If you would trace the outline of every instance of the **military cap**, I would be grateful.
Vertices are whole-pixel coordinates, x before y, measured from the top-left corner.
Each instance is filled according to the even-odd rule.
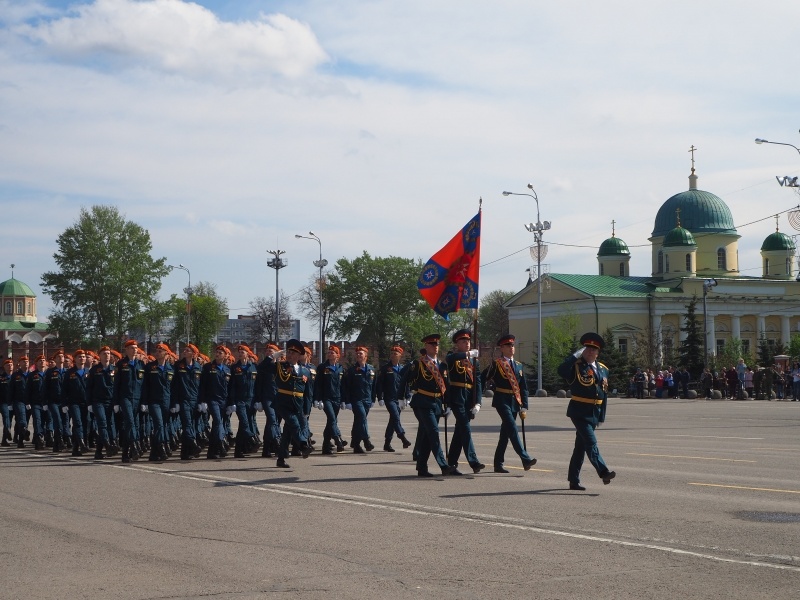
[[[65,355],[65,353],[63,349],[57,349],[52,355],[52,360],[55,360],[56,357],[60,355]]]
[[[40,354],[35,358],[35,362],[41,361],[39,360],[45,361],[47,360],[46,356],[44,354]]]
[[[100,352],[108,351],[111,352],[111,348],[109,346],[105,345],[99,349],[99,353]]]
[[[267,344],[266,349],[271,352],[280,351],[280,347],[276,344],[274,343],[271,343]]]
[[[78,356],[79,355],[86,355],[86,351],[82,349],[78,349],[73,352],[73,358]]]
[[[299,340],[295,339],[290,339],[286,345],[287,351],[291,350],[301,355],[305,353],[305,349],[303,344]]]
[[[248,346],[244,344],[241,344],[237,346],[237,351],[243,351],[247,353],[248,354],[252,354],[251,350]]]
[[[194,353],[196,357],[200,355],[199,349],[193,344],[188,344],[184,347],[184,351],[188,350]]]
[[[129,339],[124,343],[124,347],[134,346],[134,345],[138,346],[138,342],[134,339]]]
[[[421,341],[426,344],[438,344],[438,343],[441,338],[440,334],[436,333],[432,334],[430,334],[423,337]]]
[[[115,350],[111,350],[111,355],[118,359],[121,359],[122,357],[121,353]]]
[[[605,344],[603,338],[598,334],[594,332],[588,332],[583,335],[580,340],[581,345],[586,346],[594,347],[601,350]]]
[[[466,339],[471,340],[471,334],[470,330],[466,329],[461,329],[453,334],[452,339],[454,343],[462,339]]]
[[[397,345],[391,347],[390,352],[395,352],[400,354],[400,355],[404,354],[404,350],[401,346]]]
[[[364,346],[358,346],[355,348],[355,352],[359,352],[361,351],[365,353],[366,354],[368,354],[368,349]]]
[[[328,348],[328,352],[332,352],[339,356],[341,355],[341,351],[339,347],[334,345],[332,345]]]
[[[169,347],[166,343],[162,342],[156,345],[155,350],[162,350],[168,353],[172,352],[171,351]]]
[[[29,356],[27,354],[20,356],[17,360],[18,362],[27,361],[29,360]]]
[[[497,346],[511,345],[515,345],[515,336],[512,334],[508,334],[499,338],[497,342]]]

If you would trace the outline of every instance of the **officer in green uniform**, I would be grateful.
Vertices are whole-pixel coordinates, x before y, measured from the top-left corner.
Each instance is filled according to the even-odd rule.
[[[303,458],[307,458],[311,451],[303,424],[304,418],[304,407],[312,402],[312,383],[310,370],[298,362],[305,353],[305,348],[299,340],[292,339],[287,342],[286,349],[286,360],[273,362],[273,368],[276,393],[273,402],[277,415],[284,423],[280,444],[277,462],[277,466],[283,468],[289,467],[285,460],[289,455],[289,446],[291,441],[298,447]],[[277,360],[279,353],[275,353],[272,358]]]
[[[448,463],[456,468],[462,451],[474,473],[478,473],[486,467],[478,459],[472,439],[470,422],[477,414],[481,406],[481,389],[478,365],[476,359],[478,352],[471,349],[471,331],[462,328],[452,336],[457,351],[447,355],[446,360],[449,378],[449,383],[445,396],[445,405],[450,408],[455,418],[455,424],[447,458]]]
[[[420,357],[409,365],[402,375],[399,387],[402,391],[411,387],[412,397],[410,405],[419,424],[418,432],[414,452],[418,477],[432,477],[427,465],[428,459],[432,453],[443,475],[462,475],[457,468],[450,466],[447,462],[441,447],[439,436],[438,420],[444,413],[442,401],[447,388],[447,364],[437,358],[440,334],[430,334],[423,338],[424,349]]]
[[[568,471],[568,479],[571,490],[586,490],[580,483],[580,472],[585,454],[605,484],[609,484],[617,473],[608,469],[599,451],[595,434],[596,427],[605,420],[607,401],[608,368],[596,359],[604,345],[603,337],[592,331],[583,335],[580,340],[582,348],[566,359],[558,368],[558,372],[567,382],[570,387],[571,399],[568,406],[567,415],[572,421],[576,431],[575,444]]]
[[[500,436],[494,457],[494,473],[509,473],[504,467],[504,456],[509,441],[521,460],[524,470],[529,470],[538,461],[529,455],[521,443],[516,423],[517,413],[523,421],[526,417],[528,406],[528,391],[522,364],[514,360],[515,346],[515,335],[505,335],[498,340],[497,345],[501,349],[502,356],[494,361],[481,375],[481,382],[484,388],[490,382],[494,388],[494,394],[492,404],[501,418]]]

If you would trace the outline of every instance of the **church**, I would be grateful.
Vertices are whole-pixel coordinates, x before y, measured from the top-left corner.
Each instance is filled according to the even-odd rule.
[[[48,354],[48,350],[55,348],[56,335],[48,331],[49,325],[38,321],[37,312],[36,296],[28,285],[14,278],[12,272],[12,278],[0,283],[0,356],[12,358],[16,361],[19,356],[27,354],[32,358],[36,355],[42,353]]]
[[[626,243],[614,234],[600,245],[597,254],[597,274],[552,274],[538,277],[508,301],[510,331],[516,336],[520,356],[530,356],[536,351],[538,331],[538,286],[542,285],[542,322],[569,314],[578,319],[577,332],[611,330],[621,351],[628,352],[645,343],[649,366],[661,366],[666,357],[673,356],[685,334],[682,330],[687,305],[694,296],[698,299],[696,312],[701,330],[705,330],[708,354],[714,355],[731,339],[741,339],[743,354],[754,355],[763,336],[771,346],[780,343],[788,346],[792,333],[800,331],[800,281],[796,281],[794,241],[778,229],[764,240],[761,250],[761,276],[744,276],[739,273],[738,234],[729,208],[720,197],[697,188],[698,178],[692,165],[688,189],[667,199],[658,210],[651,235],[652,271],[649,277],[631,276],[629,270],[631,254]],[[706,323],[702,304],[705,299]]]

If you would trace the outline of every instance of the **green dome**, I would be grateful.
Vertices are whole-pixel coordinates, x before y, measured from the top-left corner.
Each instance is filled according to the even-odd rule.
[[[677,247],[684,246],[682,247],[696,246],[695,240],[692,234],[688,229],[678,226],[668,232],[664,238],[663,243],[663,247]]]
[[[730,210],[724,202],[717,196],[709,192],[695,189],[691,189],[675,195],[668,199],[657,212],[652,237],[664,236],[674,228],[676,220],[676,209],[680,208],[680,223],[694,234],[703,233],[722,233],[737,234]]]
[[[37,297],[29,286],[22,282],[13,278],[12,278],[4,282],[0,283],[0,296],[5,297],[19,296],[32,297]]]
[[[630,256],[630,252],[628,247],[625,242],[618,238],[612,236],[612,237],[605,240],[600,247],[597,256],[617,256],[619,255]]]
[[[795,245],[790,237],[783,233],[775,231],[776,232],[768,236],[764,241],[761,248],[762,251],[795,251]]]

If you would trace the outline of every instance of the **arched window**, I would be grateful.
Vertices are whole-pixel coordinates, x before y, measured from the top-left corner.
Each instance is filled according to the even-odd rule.
[[[32,302],[28,301],[27,304],[27,314],[32,314]]]
[[[786,260],[785,271],[786,275],[791,276],[792,274],[792,258],[787,256]]]
[[[619,265],[619,274],[622,278],[623,277],[626,275],[625,270],[625,263],[623,262],[622,261]]]
[[[669,273],[670,269],[670,266],[669,255],[666,255],[665,258],[665,272]]]
[[[5,304],[5,314],[7,315],[11,315],[12,313],[12,306],[13,306],[11,301],[6,301]]]
[[[657,271],[658,273],[662,273],[664,269],[663,250],[659,250],[658,255],[658,266]]]
[[[16,313],[21,315],[24,314],[24,302],[22,301],[17,301],[17,308]]]
[[[687,252],[685,259],[686,265],[686,269],[684,269],[688,272],[692,272],[692,265],[691,254]]]
[[[603,263],[600,263],[600,273],[599,273],[601,276],[604,275],[604,267]]]
[[[769,258],[765,258],[764,261],[764,277],[769,276],[770,265]]]
[[[717,254],[718,270],[725,271],[727,270],[726,257],[725,248],[721,248],[717,250]]]

